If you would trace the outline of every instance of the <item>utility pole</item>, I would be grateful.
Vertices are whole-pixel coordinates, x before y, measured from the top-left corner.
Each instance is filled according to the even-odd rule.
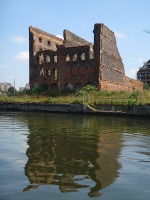
[[[14,79],[14,95],[15,93],[15,77]]]

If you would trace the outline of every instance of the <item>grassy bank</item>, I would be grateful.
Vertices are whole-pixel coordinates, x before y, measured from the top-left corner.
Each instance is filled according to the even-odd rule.
[[[96,107],[96,105],[103,104],[123,105],[131,106],[136,105],[141,105],[150,104],[150,90],[144,90],[143,92],[139,92],[135,91],[131,92],[127,91],[116,92],[112,91],[113,92],[107,91],[101,91],[103,92],[95,91],[88,91],[90,92],[84,91],[72,94],[68,94],[62,95],[58,94],[54,96],[47,95],[43,94],[43,95],[38,94],[34,94],[26,95],[28,94],[23,94],[7,95],[9,96],[4,95],[0,95],[0,102],[17,102],[28,103],[32,102],[43,103],[84,103],[89,104],[94,107]]]

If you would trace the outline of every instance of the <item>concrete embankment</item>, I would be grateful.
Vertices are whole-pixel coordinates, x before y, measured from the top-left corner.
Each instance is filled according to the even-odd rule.
[[[72,113],[79,113],[98,114],[117,115],[124,115],[145,116],[150,117],[150,105],[137,106],[127,107],[129,106],[117,105],[101,105],[97,106],[97,109],[95,109],[87,105],[81,104],[57,104],[37,103],[22,103],[4,102],[0,102],[0,110],[5,110],[24,111],[34,111],[53,112]]]
[[[38,103],[20,103],[4,102],[0,102],[0,110],[7,110],[30,111],[39,111],[56,112],[71,112],[76,113],[81,112],[92,112],[92,108],[88,107],[83,104],[56,104]]]

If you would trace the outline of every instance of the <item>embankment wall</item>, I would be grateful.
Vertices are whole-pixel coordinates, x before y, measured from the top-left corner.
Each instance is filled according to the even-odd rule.
[[[4,110],[23,111],[34,111],[41,112],[39,111],[45,112],[49,112],[68,113],[73,113],[98,114],[117,115],[126,115],[145,116],[149,116],[150,118],[150,105],[143,105],[128,107],[130,106],[118,105],[99,105],[97,106],[97,110],[87,105],[81,104],[53,104],[33,103],[15,103],[9,102],[11,103],[5,102],[0,102],[0,110]]]

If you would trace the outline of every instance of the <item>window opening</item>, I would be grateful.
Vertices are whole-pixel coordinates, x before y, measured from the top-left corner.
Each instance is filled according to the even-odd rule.
[[[42,38],[39,38],[39,42],[42,43]]]
[[[85,53],[81,53],[81,60],[85,60]]]
[[[44,76],[44,70],[43,67],[40,71],[40,76]]]
[[[54,80],[57,80],[57,69],[53,69],[53,76]]]
[[[57,56],[54,56],[54,62],[57,62]]]
[[[50,56],[48,54],[46,57],[46,63],[49,63],[50,61]]]
[[[67,54],[66,59],[66,61],[70,61],[70,56],[71,55]]]
[[[77,59],[77,54],[74,54],[73,57],[73,61],[76,61]]]
[[[43,64],[44,63],[44,59],[43,52],[40,56],[39,54],[39,64]]]

